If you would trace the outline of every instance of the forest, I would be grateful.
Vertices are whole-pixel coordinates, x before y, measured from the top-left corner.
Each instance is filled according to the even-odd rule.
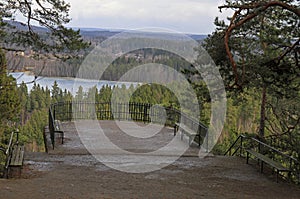
[[[39,84],[35,84],[29,92],[25,83],[18,86],[15,93],[19,103],[19,115],[13,119],[14,125],[7,125],[1,133],[1,138],[2,144],[6,144],[9,138],[10,132],[18,127],[20,134],[20,141],[26,145],[28,151],[44,151],[43,131],[48,124],[48,111],[50,104],[59,102],[78,101],[90,101],[91,97],[97,102],[111,102],[112,93],[119,93],[123,100],[127,97],[131,102],[157,104],[166,107],[180,108],[177,98],[172,91],[164,86],[157,84],[141,84],[136,88],[132,85],[128,88],[124,85],[120,87],[111,87],[107,85],[98,90],[96,87],[91,88],[86,93],[81,85],[74,96],[68,91],[60,89],[55,81],[51,87],[42,88]],[[246,94],[233,95],[227,99],[227,115],[224,129],[219,143],[215,148],[215,153],[223,153],[240,133],[244,133],[255,134],[259,126],[257,122],[259,118],[260,107],[259,106],[260,96],[258,92],[254,90],[248,90]],[[201,121],[208,125],[210,120],[210,102],[202,97],[200,115]],[[174,87],[179,87],[180,85],[171,84]],[[207,92],[203,85],[203,93]],[[135,91],[130,98],[130,93],[134,90]],[[275,115],[271,119],[276,120]],[[181,95],[185,95],[184,91]]]

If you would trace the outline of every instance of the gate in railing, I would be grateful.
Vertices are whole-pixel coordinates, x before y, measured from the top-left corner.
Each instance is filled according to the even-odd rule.
[[[88,119],[103,120],[116,120],[137,121],[146,123],[150,123],[150,122],[167,125],[173,127],[175,123],[183,123],[191,129],[200,134],[199,139],[194,141],[199,142],[204,142],[204,137],[206,136],[208,128],[202,123],[192,118],[186,114],[179,111],[171,107],[164,107],[143,103],[109,103],[99,103],[83,101],[73,101],[71,102],[62,102],[56,103],[51,105],[49,109],[49,127],[50,135],[53,147],[55,143],[55,121],[59,120],[62,121],[67,121]]]

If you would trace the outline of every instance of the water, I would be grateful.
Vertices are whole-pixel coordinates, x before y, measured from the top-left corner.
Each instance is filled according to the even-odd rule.
[[[49,87],[47,88],[52,89],[53,84],[54,86],[54,81],[56,81],[58,85],[58,87],[64,91],[65,89],[75,95],[79,88],[79,86],[82,86],[84,92],[88,91],[91,88],[95,86],[99,89],[103,88],[102,87],[107,85],[111,87],[116,86],[120,87],[124,84],[128,89],[131,85],[136,86],[140,83],[132,82],[124,82],[97,80],[91,80],[74,78],[54,77],[37,77],[35,81],[35,83],[40,85],[40,86],[44,88]],[[35,78],[33,75],[29,75],[23,72],[15,72],[13,73],[9,73],[17,80],[17,84],[21,84],[22,82],[26,83],[29,92],[31,90],[34,84],[34,82],[33,82]]]

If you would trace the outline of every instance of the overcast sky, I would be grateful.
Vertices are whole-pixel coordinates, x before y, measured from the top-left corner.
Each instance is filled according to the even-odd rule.
[[[218,6],[222,4],[225,0],[65,0],[71,4],[70,15],[73,21],[67,26],[76,27],[103,28],[120,29],[160,28],[169,29],[177,32],[186,33],[208,34],[214,30],[214,25],[213,23],[216,16],[224,18],[224,16],[229,14],[229,12],[223,14],[219,13]]]

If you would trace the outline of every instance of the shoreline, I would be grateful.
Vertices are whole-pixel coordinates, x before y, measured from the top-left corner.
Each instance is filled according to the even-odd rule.
[[[127,85],[129,83],[135,86],[145,84],[141,82],[131,82],[121,81],[105,80],[87,79],[79,78],[75,77],[59,76],[37,76],[37,79],[42,78],[42,79],[45,78],[53,79],[57,78],[63,80],[68,80],[76,82],[78,81],[88,83],[94,83],[99,82],[97,83],[106,82],[110,82],[116,84],[122,84]],[[22,73],[23,74],[29,76],[35,77],[35,74],[33,72],[29,71],[17,71],[13,72],[8,72],[8,74],[13,75],[11,74],[16,74],[20,73],[20,77]]]

